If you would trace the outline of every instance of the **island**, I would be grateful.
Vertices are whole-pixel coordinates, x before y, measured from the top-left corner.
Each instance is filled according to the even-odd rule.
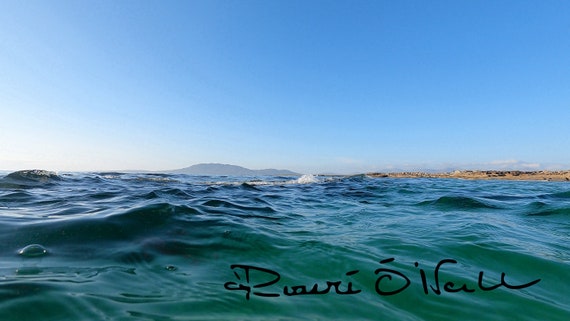
[[[288,170],[280,169],[262,169],[258,170],[250,169],[235,165],[214,163],[201,163],[180,169],[167,171],[165,172],[169,173],[195,175],[222,176],[300,176],[301,174]]]

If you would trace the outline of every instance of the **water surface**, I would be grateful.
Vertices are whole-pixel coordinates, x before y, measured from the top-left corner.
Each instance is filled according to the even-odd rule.
[[[214,177],[139,173],[61,173],[55,176],[39,172],[24,175],[0,174],[0,320],[422,320],[569,320],[570,308],[570,183],[560,182],[473,181],[452,179],[396,179],[356,177]]]

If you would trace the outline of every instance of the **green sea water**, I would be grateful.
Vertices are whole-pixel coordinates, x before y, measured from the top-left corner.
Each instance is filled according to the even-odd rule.
[[[355,177],[213,177],[159,174],[105,173],[63,173],[29,172],[0,175],[0,320],[570,320],[570,183],[562,182],[473,181],[454,179],[400,179]]]

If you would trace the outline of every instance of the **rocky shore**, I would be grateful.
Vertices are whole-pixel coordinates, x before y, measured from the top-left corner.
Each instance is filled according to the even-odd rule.
[[[523,180],[570,181],[570,170],[560,171],[507,171],[489,170],[485,171],[479,170],[459,170],[451,172],[441,173],[407,172],[369,173],[366,175],[371,177],[402,178],[447,178],[470,179],[488,180],[489,179],[512,180]]]

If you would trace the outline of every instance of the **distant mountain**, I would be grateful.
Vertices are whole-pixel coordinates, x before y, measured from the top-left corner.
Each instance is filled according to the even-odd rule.
[[[212,163],[202,163],[180,169],[169,171],[171,173],[195,175],[229,176],[299,176],[301,174],[286,170],[270,169],[254,170],[235,165]]]

